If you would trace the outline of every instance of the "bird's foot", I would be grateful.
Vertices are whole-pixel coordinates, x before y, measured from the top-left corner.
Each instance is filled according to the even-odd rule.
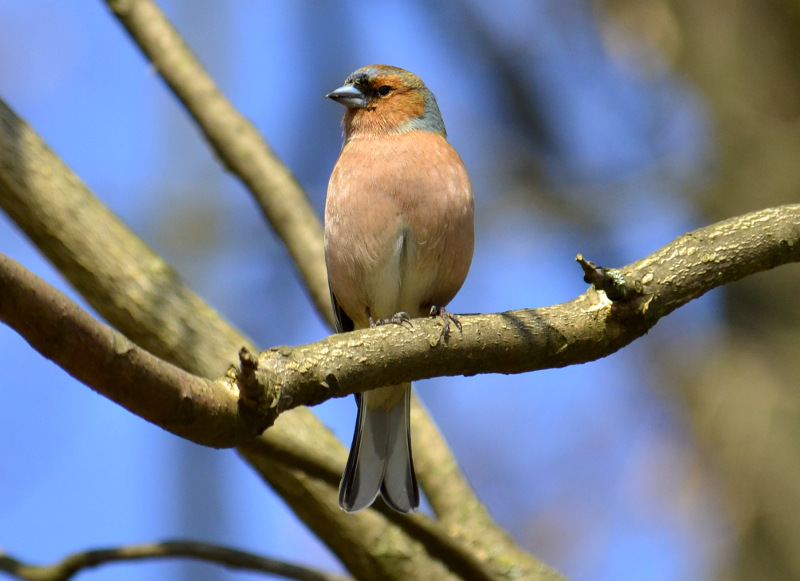
[[[451,323],[462,333],[462,324],[456,315],[448,311],[443,307],[432,305],[430,311],[430,317],[440,317],[443,325],[439,340],[440,341],[444,340],[445,342],[449,339],[450,333],[450,327]]]
[[[410,329],[415,329],[411,322],[411,318],[409,314],[403,311],[396,313],[391,317],[374,320],[370,313],[369,318],[370,326],[373,327],[391,324],[403,326],[407,324]]]

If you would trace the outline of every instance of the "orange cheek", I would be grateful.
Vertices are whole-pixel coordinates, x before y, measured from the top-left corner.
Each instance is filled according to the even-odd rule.
[[[424,98],[416,92],[408,92],[398,94],[391,98],[375,102],[374,108],[348,110],[345,119],[345,126],[356,132],[372,134],[390,132],[401,126],[409,120],[423,115],[425,108]]]
[[[409,120],[423,115],[425,107],[424,98],[418,92],[408,92],[399,94],[385,102],[382,113],[393,127],[397,127]]]

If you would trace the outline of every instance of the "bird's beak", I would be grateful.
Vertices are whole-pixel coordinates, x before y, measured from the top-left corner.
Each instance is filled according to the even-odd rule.
[[[363,108],[367,106],[367,99],[363,92],[352,85],[345,85],[337,89],[326,95],[326,97],[339,103],[348,108]]]

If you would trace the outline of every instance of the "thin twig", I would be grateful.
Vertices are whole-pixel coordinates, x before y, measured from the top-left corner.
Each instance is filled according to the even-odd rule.
[[[116,562],[147,560],[170,558],[189,558],[231,568],[267,574],[300,581],[346,581],[350,578],[291,563],[221,546],[201,542],[183,541],[165,541],[157,543],[125,546],[113,548],[89,550],[72,554],[58,562],[48,566],[29,565],[11,556],[0,553],[0,570],[25,581],[66,581],[85,569]]]

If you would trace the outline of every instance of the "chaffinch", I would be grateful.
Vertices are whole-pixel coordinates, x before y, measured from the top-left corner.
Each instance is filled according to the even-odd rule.
[[[474,238],[472,186],[462,160],[446,139],[445,127],[434,95],[416,75],[400,68],[373,64],[356,71],[326,97],[345,106],[343,147],[329,181],[325,211],[325,258],[338,332],[343,332],[387,322],[401,323],[411,317],[441,314],[446,329],[452,316],[443,309],[462,286],[472,261]],[[413,466],[410,438],[410,382],[357,393],[358,417],[349,457],[340,485],[339,504],[347,513],[369,507],[380,492],[388,505],[402,514],[418,509],[419,493]]]

